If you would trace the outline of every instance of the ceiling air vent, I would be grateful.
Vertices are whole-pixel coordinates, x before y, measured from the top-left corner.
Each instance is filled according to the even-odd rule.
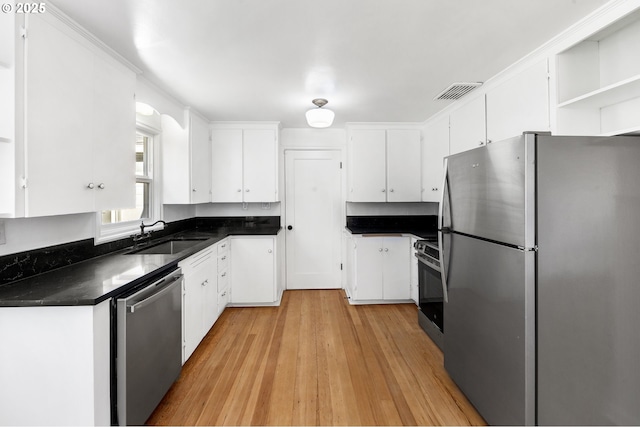
[[[474,89],[482,85],[482,82],[456,82],[449,86],[442,92],[435,97],[434,100],[457,100],[461,98],[468,93]]]

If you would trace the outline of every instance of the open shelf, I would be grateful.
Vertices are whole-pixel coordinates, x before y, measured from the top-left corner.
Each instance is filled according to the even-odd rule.
[[[557,108],[600,108],[626,101],[640,96],[640,74],[630,78],[607,86],[558,104]]]

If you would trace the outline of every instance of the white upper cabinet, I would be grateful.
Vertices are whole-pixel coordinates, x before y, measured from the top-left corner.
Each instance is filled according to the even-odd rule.
[[[362,130],[352,130],[348,146],[348,170],[349,184],[348,201],[355,202],[386,202],[386,131],[381,129],[370,129]]]
[[[353,202],[412,202],[421,200],[421,152],[420,129],[351,129],[348,146],[348,175],[349,187],[347,200]]]
[[[545,59],[523,70],[504,82],[488,91],[486,95],[486,129],[488,142],[495,142],[519,135],[526,131],[550,131],[549,114],[549,84],[547,60]]]
[[[427,202],[439,202],[440,200],[444,169],[443,165],[445,157],[449,155],[449,116],[444,116],[425,126],[423,131],[424,137],[422,155],[422,201]]]
[[[450,153],[455,154],[475,148],[486,144],[486,121],[485,96],[478,96],[463,104],[457,109],[451,112],[449,119],[450,123]]]
[[[131,207],[135,206],[135,103],[134,98],[135,74],[97,48],[51,14],[29,15],[25,43],[25,130],[24,141],[25,216],[55,215]]]
[[[556,118],[554,133],[558,134],[591,135],[613,135],[640,131],[640,57],[637,50],[640,45],[640,12],[636,12],[590,36],[585,40],[558,54],[554,59],[557,102],[555,106]]]
[[[163,203],[174,204],[188,204],[205,203],[211,201],[211,184],[210,171],[211,147],[208,124],[205,120],[187,108],[184,119],[187,126],[183,129],[173,118],[164,116],[162,120],[163,132],[162,142],[163,146]]]
[[[243,171],[242,167],[243,161],[243,133],[242,129],[218,129],[214,128],[212,131],[212,202],[234,202],[239,203],[243,201]]]
[[[414,129],[389,129],[387,133],[387,201],[392,202],[413,202],[421,200],[421,149],[420,130]]]
[[[277,124],[269,125],[233,125],[215,124],[212,129],[212,202],[238,203],[243,202],[275,202],[279,200],[277,183],[278,165],[278,128]]]
[[[277,142],[275,130],[269,129],[245,129],[243,132],[243,172],[244,202],[273,202],[278,201],[277,188]]]

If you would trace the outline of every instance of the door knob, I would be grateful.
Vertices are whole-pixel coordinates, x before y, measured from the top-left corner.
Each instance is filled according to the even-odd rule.
[[[288,230],[292,230],[293,228],[290,224],[287,228]]]

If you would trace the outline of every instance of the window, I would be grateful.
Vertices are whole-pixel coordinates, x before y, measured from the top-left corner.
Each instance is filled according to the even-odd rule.
[[[160,216],[160,204],[155,192],[154,177],[157,154],[154,150],[154,133],[141,128],[136,131],[135,150],[135,164],[136,182],[135,186],[136,198],[135,208],[103,211],[97,214],[97,234],[96,243],[125,237],[137,232],[141,221],[152,222],[154,218]]]
[[[153,164],[152,160],[153,146],[153,137],[149,134],[138,131],[136,135],[136,204],[135,208],[127,209],[104,211],[102,213],[102,224],[110,224],[148,219],[153,218],[151,199],[153,179]]]

